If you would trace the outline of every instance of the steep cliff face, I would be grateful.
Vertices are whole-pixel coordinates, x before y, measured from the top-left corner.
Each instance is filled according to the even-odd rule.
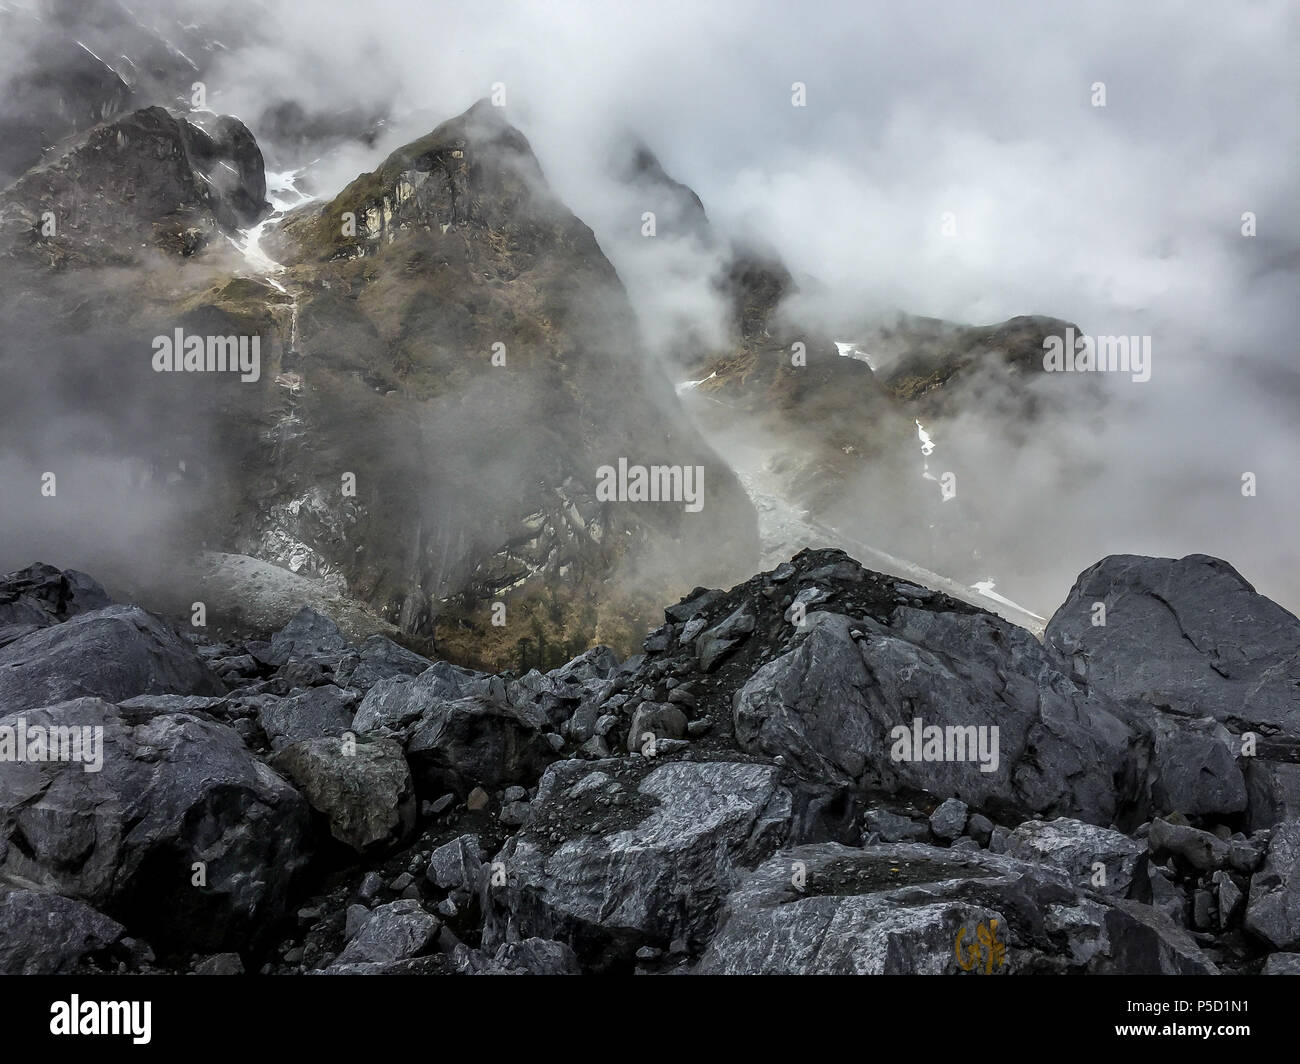
[[[447,657],[500,668],[553,664],[599,640],[626,647],[656,600],[699,583],[731,580],[758,557],[754,511],[732,474],[691,428],[669,386],[646,363],[625,291],[590,230],[553,196],[524,137],[485,102],[395,153],[332,200],[294,210],[261,248],[251,226],[265,211],[265,174],[252,134],[232,120],[215,121],[207,133],[156,108],[98,127],[61,158],[30,173],[0,199],[14,284],[30,295],[23,310],[54,343],[94,322],[93,339],[59,355],[89,372],[126,374],[132,427],[109,424],[107,452],[142,461],[187,499],[180,542],[264,559],[300,575],[327,580],[418,642],[432,641]],[[180,327],[186,336],[257,338],[261,359],[256,375],[153,372],[149,344]],[[653,502],[596,493],[619,463],[702,472],[702,496]],[[106,421],[106,396],[84,395],[77,405],[94,409]],[[50,203],[61,222],[53,238],[40,231]]]

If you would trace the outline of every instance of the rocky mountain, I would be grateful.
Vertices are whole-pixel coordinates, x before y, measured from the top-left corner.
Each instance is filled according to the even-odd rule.
[[[648,973],[1005,973],[1295,973],[1300,960],[1296,681],[1300,623],[1215,558],[1108,557],[1084,573],[1049,625],[1045,645],[994,615],[824,551],[807,551],[726,591],[699,587],[673,606],[631,659],[596,646],[556,670],[490,674],[422,658],[380,635],[354,641],[306,606],[270,640],[214,642],[197,627],[181,632],[136,606],[115,603],[88,575],[38,565],[0,578],[0,884],[0,972]]]
[[[670,388],[648,366],[622,285],[591,233],[551,192],[525,138],[485,101],[393,155],[329,201],[292,209],[262,250],[258,223],[271,211],[262,156],[249,130],[233,118],[205,118],[205,129],[156,107],[102,124],[0,194],[10,324],[0,357],[18,371],[33,341],[54,352],[59,380],[104,382],[98,390],[69,385],[58,412],[96,451],[140,472],[135,487],[174,524],[166,538],[184,584],[138,589],[148,599],[186,612],[194,601],[218,603],[218,622],[238,627],[279,599],[290,573],[322,584],[314,598],[403,637],[474,665],[553,666],[599,639],[626,648],[654,599],[704,579],[733,578],[758,557],[753,509],[732,474],[690,426]],[[242,338],[261,355],[253,374],[155,372],[151,344],[185,336]],[[699,472],[700,500],[598,498],[603,473],[621,464]],[[13,425],[31,422],[30,459],[69,449],[64,430],[13,395]],[[225,593],[252,569],[239,556],[271,563],[284,574],[242,586],[243,604]]]
[[[837,546],[911,580],[919,577],[1038,631],[1044,619],[1013,603],[983,595],[971,585],[987,579],[984,524],[998,494],[997,473],[965,458],[965,441],[973,436],[1000,439],[1007,448],[1039,446],[1062,468],[1085,477],[1089,464],[1047,433],[1067,412],[1101,418],[1106,408],[1098,389],[1085,375],[1048,373],[1043,364],[1044,340],[1079,328],[1061,319],[1029,315],[982,327],[901,313],[864,315],[836,331],[811,317],[801,292],[819,288],[817,278],[795,278],[777,250],[753,239],[727,238],[712,226],[695,191],[670,176],[649,149],[635,144],[615,173],[656,216],[670,219],[665,231],[714,261],[713,290],[727,310],[728,335],[720,347],[686,328],[676,344],[679,392],[697,427],[739,474],[758,510],[765,563],[773,563],[800,547]],[[960,491],[942,482],[945,473],[964,486]],[[931,469],[934,439],[944,444]]]

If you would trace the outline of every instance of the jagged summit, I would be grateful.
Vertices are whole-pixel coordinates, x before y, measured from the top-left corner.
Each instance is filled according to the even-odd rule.
[[[359,176],[323,207],[306,208],[284,225],[282,241],[295,241],[305,255],[328,259],[364,254],[378,242],[391,240],[399,229],[412,226],[444,229],[465,224],[498,230],[516,227],[515,236],[524,236],[519,227],[525,220],[589,232],[552,194],[527,138],[507,120],[501,110],[485,99],[435,128],[432,132],[393,151],[375,171]]]

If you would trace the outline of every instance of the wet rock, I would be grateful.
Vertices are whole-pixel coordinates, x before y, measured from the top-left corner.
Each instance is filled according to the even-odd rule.
[[[929,818],[930,829],[936,838],[946,841],[954,840],[962,834],[966,826],[968,815],[968,806],[958,799],[952,798],[946,800],[937,807]]]
[[[61,570],[49,565],[37,563],[26,568],[0,576],[0,632],[9,627],[28,626],[33,630],[64,622],[74,616],[113,605],[112,600],[102,586],[87,574],[74,570]]]
[[[466,834],[434,850],[425,877],[442,890],[465,889],[471,891],[479,890],[479,873],[487,854],[479,836],[475,834]]]
[[[436,793],[447,789],[466,794],[476,786],[492,788],[519,782],[532,783],[557,756],[544,734],[550,729],[545,718],[529,707],[517,707],[481,696],[434,703],[409,730],[405,748],[413,772],[426,788]]]
[[[1223,725],[1210,718],[1192,721],[1157,715],[1147,720],[1154,736],[1149,768],[1149,807],[1152,815],[1166,815],[1175,811],[1190,817],[1226,816],[1245,811],[1247,804],[1246,785],[1233,750],[1239,743]]]
[[[1209,871],[1225,867],[1228,863],[1231,850],[1230,846],[1213,834],[1189,826],[1171,823],[1163,819],[1158,819],[1152,822],[1148,840],[1149,851],[1156,856],[1174,856],[1192,868],[1202,871]]]
[[[1265,975],[1300,975],[1300,953],[1273,953],[1267,959],[1261,973]]]
[[[439,703],[471,695],[504,696],[506,687],[498,678],[458,667],[446,662],[438,662],[414,678],[398,675],[376,682],[358,707],[354,722],[356,731],[403,731]]]
[[[745,604],[735,610],[717,625],[700,635],[697,644],[698,659],[701,670],[707,673],[713,671],[727,655],[754,631],[756,623],[755,615],[749,605]]]
[[[972,806],[1067,815],[1092,822],[1110,823],[1120,789],[1128,789],[1126,759],[1133,730],[1050,666],[1032,635],[990,615],[941,613],[899,607],[887,626],[868,618],[858,622],[837,614],[814,613],[794,648],[760,667],[733,696],[736,741],[749,753],[784,756],[801,776],[894,791],[904,787],[955,796]],[[900,728],[910,743],[917,722],[940,729],[942,761],[901,747]],[[977,743],[982,728],[988,756],[981,762]]]
[[[426,951],[434,940],[440,925],[438,919],[426,911],[415,901],[402,899],[378,907],[369,913],[369,917],[347,944],[331,966],[335,968],[343,965],[385,963],[412,958]]]
[[[194,974],[199,975],[244,975],[245,971],[241,957],[236,953],[222,953],[210,956],[197,963],[194,968]]]
[[[929,837],[929,827],[927,822],[918,822],[883,809],[868,810],[864,817],[864,832],[878,836],[879,840],[888,843],[904,841],[926,841]]]
[[[1300,737],[1300,707],[1294,697],[1295,678],[1300,675],[1300,619],[1257,592],[1230,564],[1210,556],[1193,554],[1179,560],[1124,555],[1108,556],[1081,574],[1068,597],[1047,625],[1044,644],[1066,672],[1085,678],[1090,689],[1134,705],[1167,706],[1190,717],[1210,716],[1225,723],[1240,721],[1249,727],[1268,723]],[[1092,625],[1092,605],[1098,601],[1106,603],[1106,625]]]
[[[662,703],[643,703],[632,716],[627,739],[629,751],[640,750],[646,741],[646,735],[652,736],[656,740],[681,738],[686,732],[687,721],[681,710],[672,704]]]
[[[358,661],[349,671],[340,677],[340,683],[364,693],[369,691],[379,680],[400,676],[413,677],[418,676],[433,665],[429,660],[401,646],[384,635],[374,634],[367,638],[361,648]]]

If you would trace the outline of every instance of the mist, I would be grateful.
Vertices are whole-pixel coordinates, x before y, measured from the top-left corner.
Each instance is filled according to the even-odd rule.
[[[1038,613],[1051,614],[1081,570],[1108,553],[1223,556],[1264,593],[1297,610],[1300,593],[1288,535],[1299,510],[1290,460],[1300,442],[1295,416],[1300,220],[1296,213],[1300,11],[1287,3],[1048,6],[1035,3],[822,4],[812,11],[777,2],[467,4],[306,2],[196,6],[192,18],[238,23],[240,34],[204,73],[210,109],[242,118],[257,136],[271,168],[304,168],[311,192],[327,198],[398,146],[501,89],[507,117],[526,134],[555,193],[591,228],[629,292],[647,349],[670,383],[726,338],[726,307],[714,284],[732,241],[757,242],[778,252],[800,286],[783,308],[783,320],[854,342],[894,310],[983,325],[1024,313],[1061,317],[1089,334],[1151,337],[1152,379],[1091,375],[1107,396],[1102,417],[1070,380],[1049,380],[1052,416],[1007,431],[1016,409],[995,374],[962,385],[978,398],[936,430],[932,469],[956,471],[966,520],[977,519],[980,559],[1000,590]],[[610,162],[633,136],[702,199],[715,238],[670,231],[643,237],[644,193],[619,178]],[[861,509],[863,534],[897,543],[924,521],[889,469],[866,469],[845,488],[841,510]],[[268,109],[291,100],[312,115],[385,114],[381,125],[304,143],[278,142]],[[958,562],[938,548],[925,563],[939,571]],[[1255,474],[1257,495],[1242,495],[1242,475]],[[806,106],[791,105],[797,82],[806,90]]]

